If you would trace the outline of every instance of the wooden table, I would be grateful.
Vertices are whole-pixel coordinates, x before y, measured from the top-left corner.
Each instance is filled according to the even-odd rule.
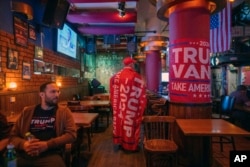
[[[81,102],[80,100],[80,105],[83,105],[89,107],[103,107],[101,106],[105,107],[109,107],[110,105],[110,101],[108,100],[82,100]],[[67,105],[67,101],[61,101],[63,102],[59,102],[59,105]]]
[[[233,124],[222,119],[177,119],[176,122],[179,127],[185,138],[189,138],[186,140],[190,140],[190,142],[188,142],[184,145],[188,158],[188,165],[186,166],[199,167],[203,167],[207,166],[208,167],[212,165],[212,154],[211,141],[211,137],[216,136],[250,136],[250,132],[244,130],[238,127]]]
[[[84,101],[80,101],[80,104],[85,106],[94,107],[109,107],[110,105],[110,101],[108,100],[82,100]]]
[[[76,125],[80,126],[91,125],[96,119],[98,117],[98,113],[80,113],[72,112],[73,117]]]
[[[108,127],[109,117],[109,113],[111,110],[108,110],[109,112],[106,112],[107,110],[98,110],[103,107],[104,108],[108,108],[110,109],[111,105],[110,107],[110,101],[108,100],[82,100],[81,102],[80,100],[80,105],[84,106],[91,109],[91,108],[95,110],[92,111],[92,113],[99,113],[100,115],[103,114],[107,115],[107,125]],[[97,132],[99,124],[98,118],[95,122],[95,129]],[[66,105],[69,103],[66,101],[61,101],[63,102],[59,102],[59,105]]]
[[[92,123],[97,119],[98,115],[98,113],[82,113],[72,112],[72,115],[74,119],[76,125],[80,127],[82,127],[86,129],[87,129],[88,141],[88,146],[90,152],[91,146],[90,148],[91,142],[91,137],[90,132],[91,134]],[[78,155],[79,157],[80,153],[80,149],[82,142],[81,142],[77,144],[79,144],[79,145],[77,149]],[[78,137],[79,141],[82,141],[83,140],[83,136],[81,135],[76,136]]]
[[[110,98],[110,93],[97,93],[99,94],[95,94],[92,96],[96,97],[101,100],[109,100]]]

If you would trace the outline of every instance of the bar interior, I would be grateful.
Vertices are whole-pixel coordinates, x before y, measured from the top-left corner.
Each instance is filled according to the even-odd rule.
[[[11,0],[1,2],[0,23],[0,114],[5,116],[9,126],[14,127],[25,107],[42,103],[40,85],[49,82],[57,83],[59,100],[56,105],[70,110],[76,127],[76,138],[74,142],[67,143],[63,153],[64,161],[67,167],[83,166],[88,167],[106,166],[147,167],[163,167],[167,166],[190,167],[227,167],[238,164],[241,160],[235,162],[234,156],[243,153],[250,156],[250,0],[176,0],[169,1],[145,0]]]

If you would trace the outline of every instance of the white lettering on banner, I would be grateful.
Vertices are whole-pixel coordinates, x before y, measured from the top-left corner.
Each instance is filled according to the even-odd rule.
[[[124,129],[126,132],[126,136],[131,137],[132,135],[132,128],[133,127],[129,126],[124,125]]]
[[[211,88],[210,89],[210,84],[190,84],[188,91],[191,92],[210,92]]]
[[[170,72],[170,78],[171,76],[170,85],[170,93],[169,97],[171,101],[176,102],[186,102],[199,103],[203,102],[210,101],[210,95],[211,87],[210,89],[211,69],[209,65],[210,63],[209,43],[205,40],[201,39],[185,39],[181,39],[175,40],[175,42],[171,44],[170,51],[171,58],[170,61],[170,68],[173,68]]]
[[[180,58],[179,53],[182,52],[182,48],[174,48],[172,51],[174,55],[174,58],[175,62],[173,63],[179,63],[179,56]]]
[[[185,49],[184,47],[184,61],[182,62],[186,63],[190,62],[194,64],[195,63],[197,63],[197,60],[195,59],[197,55],[197,50],[194,48],[190,47],[186,47]]]
[[[127,111],[126,117],[124,118],[126,118],[124,123],[126,124],[124,125],[128,125],[132,126],[133,124],[133,120],[135,116],[135,112],[133,111]]]
[[[124,99],[120,101],[123,103],[128,105],[124,107],[126,110],[124,123],[123,128],[126,132],[127,133],[125,133],[127,137],[132,137],[132,132],[136,115],[137,110],[138,112],[139,104],[139,100],[138,100],[140,97],[142,92],[143,82],[140,78],[134,78],[134,84],[132,85],[131,92],[129,88],[127,89],[121,89],[121,96],[125,96],[122,98]],[[124,85],[121,86],[125,87]],[[139,82],[139,86],[138,84]],[[126,102],[125,100],[126,98]],[[126,91],[127,90],[129,91]],[[128,96],[130,97],[127,97]]]
[[[186,86],[188,85],[185,83],[174,82],[176,83],[171,83],[172,90],[185,91],[186,91]]]
[[[119,96],[119,87],[120,73],[117,73],[114,78],[113,93],[112,106],[113,104],[113,116],[114,114],[113,121],[113,134],[117,135],[117,119],[116,114],[118,113],[119,109],[119,103],[120,103],[118,98]]]
[[[128,85],[121,84],[120,88],[120,92],[127,93],[128,93],[130,89]]]
[[[175,79],[176,78],[181,78],[183,75],[183,78],[188,78],[193,77],[196,79],[210,79],[210,75],[209,58],[209,51],[210,50],[206,49],[205,54],[203,54],[204,50],[203,48],[198,48],[198,52],[196,48],[190,47],[185,47],[183,48],[175,48],[173,49],[174,57],[174,63],[176,64],[172,65]],[[203,65],[198,65],[200,64],[205,64]],[[181,62],[181,58],[183,59]],[[181,54],[182,52],[183,54],[183,55]],[[183,62],[183,64],[180,63]]]
[[[208,64],[209,62],[209,49],[202,48],[198,48],[198,52],[196,48],[190,47],[185,47],[183,48],[176,48],[172,49],[173,55],[174,53],[174,63],[180,63],[180,61],[184,63],[189,63],[198,64],[196,63]],[[182,61],[179,59],[183,58],[183,60]],[[197,61],[198,59],[199,61],[199,62]],[[184,54],[181,54],[182,53]]]
[[[128,108],[133,111],[136,111],[138,108],[138,102],[139,104],[138,99],[130,98],[128,101]],[[133,106],[133,104],[134,104],[134,105]]]
[[[187,64],[188,65],[182,64],[178,65],[174,65],[172,66],[174,74],[174,77],[177,78],[181,78],[182,74],[183,76],[183,78],[187,78],[194,77],[196,79],[210,79],[210,68],[209,66],[201,65],[199,71],[198,70],[196,66],[192,64],[191,65]],[[184,67],[187,66],[187,70],[184,70]]]

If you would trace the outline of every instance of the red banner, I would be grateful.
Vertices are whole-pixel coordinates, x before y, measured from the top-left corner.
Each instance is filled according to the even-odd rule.
[[[170,78],[169,87],[169,97],[171,102],[188,103],[207,103],[211,102],[211,96],[210,98],[211,93],[210,78],[211,76],[209,48],[209,41],[202,40],[188,39],[179,39],[170,44],[170,60],[169,64],[170,68],[169,73]]]
[[[120,144],[124,149],[129,150],[136,150],[138,146],[140,134],[140,127],[142,119],[142,116],[144,112],[146,104],[145,86],[141,76],[130,68],[125,67],[124,69],[111,78],[110,83],[111,102],[113,111],[113,140],[114,144]]]

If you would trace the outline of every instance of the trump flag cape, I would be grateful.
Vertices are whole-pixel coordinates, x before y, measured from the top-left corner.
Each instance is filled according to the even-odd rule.
[[[136,72],[130,67],[125,67],[125,68],[113,76],[110,80],[110,94],[111,102],[113,113],[113,143],[121,145],[124,149],[129,150],[135,150],[138,148],[140,133],[140,127],[142,119],[146,105],[146,92],[144,83],[140,75]]]

